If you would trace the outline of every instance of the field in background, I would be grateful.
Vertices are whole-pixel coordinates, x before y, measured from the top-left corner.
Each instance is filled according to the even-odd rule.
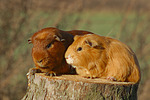
[[[115,0],[111,1],[107,0],[78,0],[74,1],[70,0],[60,0],[62,1],[57,0],[53,1],[54,0],[42,0],[44,1],[36,0],[12,0],[14,1],[8,0],[0,0],[0,52],[0,97],[1,100],[18,100],[22,98],[26,91],[27,85],[27,81],[26,74],[30,68],[34,66],[31,55],[31,50],[32,46],[27,43],[28,38],[35,32],[43,28],[48,27],[56,27],[63,30],[72,30],[77,29],[90,31],[97,34],[105,36],[109,36],[118,39],[123,42],[129,45],[137,55],[141,67],[142,77],[141,86],[145,82],[148,76],[148,73],[150,69],[150,33],[150,27],[149,29],[150,23],[150,2],[147,0],[125,0],[127,1],[121,0]],[[140,93],[142,92],[142,88],[140,88]]]

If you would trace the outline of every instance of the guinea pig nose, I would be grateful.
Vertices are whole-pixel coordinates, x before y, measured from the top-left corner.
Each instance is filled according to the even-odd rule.
[[[72,58],[71,57],[71,55],[69,55],[65,58],[68,59]]]
[[[67,57],[64,58],[67,59],[68,59],[68,55]]]

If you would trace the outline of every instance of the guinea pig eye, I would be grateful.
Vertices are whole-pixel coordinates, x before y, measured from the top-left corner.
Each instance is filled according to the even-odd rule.
[[[46,48],[50,48],[52,44],[53,43],[49,43],[46,47]]]
[[[80,47],[76,50],[79,51],[83,50],[82,49],[82,47]]]

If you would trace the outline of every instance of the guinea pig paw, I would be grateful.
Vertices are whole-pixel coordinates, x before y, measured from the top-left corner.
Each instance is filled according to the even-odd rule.
[[[41,73],[41,70],[36,68],[31,68],[30,70],[29,68],[29,73],[27,74],[35,75],[35,73]]]
[[[52,76],[50,77],[56,76],[56,73],[52,71],[50,72],[46,72],[45,75],[48,76]]]
[[[106,78],[108,79],[106,80],[115,81],[116,81],[116,78],[111,76],[110,76]]]

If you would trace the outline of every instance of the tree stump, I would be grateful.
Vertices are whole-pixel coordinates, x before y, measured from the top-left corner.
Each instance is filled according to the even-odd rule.
[[[28,73],[27,78],[28,76],[28,89],[26,94],[23,98],[22,100],[137,100],[137,96],[138,84],[135,84],[131,82],[114,82],[103,79],[95,78],[97,79],[90,79],[84,78],[78,75],[66,75],[50,77],[51,76],[45,76],[45,74],[43,73],[37,73],[34,75]]]

